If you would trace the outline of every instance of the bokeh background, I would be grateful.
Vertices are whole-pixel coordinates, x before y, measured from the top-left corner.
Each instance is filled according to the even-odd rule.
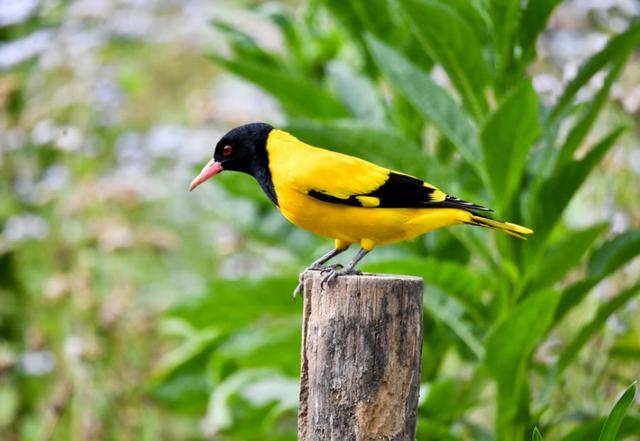
[[[607,52],[608,41],[631,27],[640,14],[638,0],[573,0],[541,2],[542,28],[523,22],[501,34],[498,23],[511,23],[498,2],[477,0],[386,2],[312,0],[265,2],[218,0],[0,0],[0,440],[295,440],[302,302],[290,298],[300,270],[332,243],[289,226],[249,177],[224,174],[190,194],[185,190],[223,133],[236,125],[261,120],[289,129],[303,140],[355,154],[420,176],[466,199],[498,208],[497,214],[542,230],[541,239],[529,241],[536,254],[485,231],[439,231],[409,243],[381,248],[367,258],[366,270],[425,276],[425,338],[418,440],[529,440],[535,424],[547,439],[596,440],[603,420],[625,388],[640,377],[640,309],[637,296],[640,244],[640,57],[637,32]],[[475,165],[458,143],[466,138],[437,116],[437,95],[410,95],[392,71],[397,55],[411,62],[456,104],[473,129],[481,128],[482,151],[504,170],[520,160],[486,146],[515,142],[528,157],[523,174],[492,182],[495,171],[486,159]],[[568,157],[584,158],[601,146],[583,185],[572,183],[576,168],[561,168],[554,152],[569,144]],[[640,410],[636,399],[621,427],[627,439],[640,439]],[[457,35],[449,35],[419,13],[403,15],[403,8],[427,7]],[[579,70],[596,52],[609,61]],[[571,81],[580,70],[584,80],[569,95]],[[514,44],[500,36],[525,34],[530,33]],[[460,64],[469,78],[452,74]]]

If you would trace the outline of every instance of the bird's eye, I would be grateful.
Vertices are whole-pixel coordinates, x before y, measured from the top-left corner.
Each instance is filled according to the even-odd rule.
[[[222,152],[223,154],[223,156],[228,157],[232,155],[233,153],[233,147],[229,145],[225,145]]]

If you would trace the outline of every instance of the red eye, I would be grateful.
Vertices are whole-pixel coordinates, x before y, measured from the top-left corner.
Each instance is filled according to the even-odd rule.
[[[225,145],[222,152],[223,154],[223,156],[228,157],[232,155],[233,153],[233,147],[229,145]]]

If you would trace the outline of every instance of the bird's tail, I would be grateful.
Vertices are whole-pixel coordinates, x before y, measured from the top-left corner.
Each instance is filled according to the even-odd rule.
[[[470,215],[470,220],[464,221],[464,223],[503,231],[508,234],[515,237],[526,240],[526,238],[522,235],[528,235],[533,233],[533,230],[513,223],[497,221],[479,214],[468,212]]]

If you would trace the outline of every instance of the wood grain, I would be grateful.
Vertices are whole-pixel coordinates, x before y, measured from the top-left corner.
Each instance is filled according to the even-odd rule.
[[[341,276],[323,291],[320,285],[321,273],[313,271],[305,275],[303,336],[300,403],[298,419],[298,441],[350,441],[389,440],[408,441],[415,440],[416,410],[418,401],[423,323],[423,284],[421,279],[414,277],[378,275]]]

